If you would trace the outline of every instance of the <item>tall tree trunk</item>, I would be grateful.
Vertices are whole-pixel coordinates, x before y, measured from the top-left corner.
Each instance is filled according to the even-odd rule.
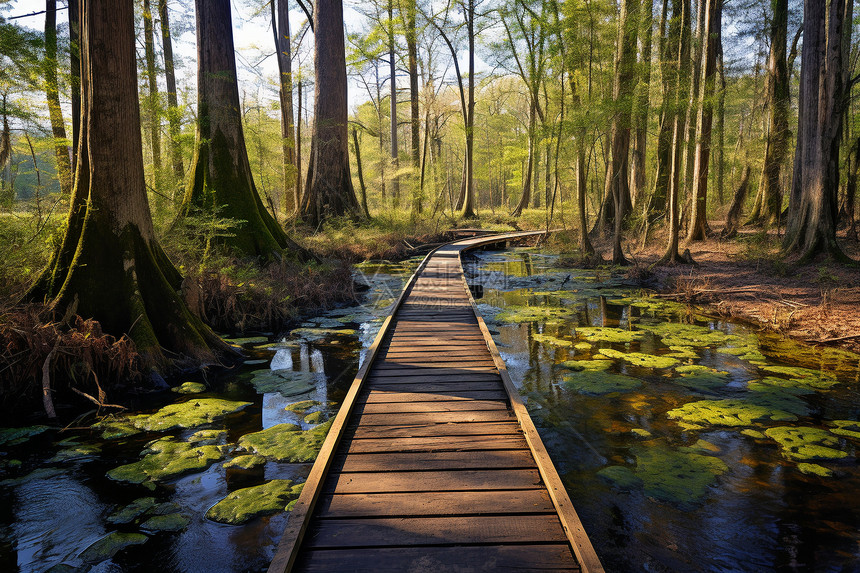
[[[360,187],[361,204],[363,212],[368,219],[370,215],[367,203],[367,196],[366,187],[364,181],[360,147],[357,127],[352,127],[352,138],[356,157],[357,171]]]
[[[715,176],[715,185],[717,193],[718,202],[719,206],[724,204],[724,180],[725,162],[724,158],[725,136],[725,115],[726,83],[723,59],[723,53],[722,40],[718,46],[717,63],[717,72],[719,76],[719,89],[717,97],[717,108],[716,133],[717,143],[714,150],[714,158],[716,171]]]
[[[706,211],[712,124],[713,112],[713,98],[715,87],[717,48],[720,43],[721,29],[722,0],[699,0],[707,3],[704,15],[704,23],[702,76],[698,110],[697,126],[698,138],[696,143],[694,173],[695,196],[692,205],[692,216],[687,241],[706,240],[709,231]]]
[[[844,42],[850,38],[851,23],[845,21],[846,0],[833,0],[827,3],[811,0],[804,2],[804,21],[800,102],[800,119],[798,129],[798,152],[794,169],[799,175],[796,198],[791,204],[788,223],[783,245],[786,254],[798,254],[801,261],[808,261],[820,255],[842,261],[849,260],[836,241],[837,193],[839,185],[839,149],[842,127],[842,107],[845,103],[845,87],[843,72]],[[793,187],[792,198],[796,195]]]
[[[180,181],[184,180],[185,175],[181,148],[179,139],[181,127],[181,111],[178,104],[173,51],[167,0],[159,0],[159,10],[167,94],[168,107],[167,112],[169,128],[169,149],[172,167],[175,178]]]
[[[58,177],[62,196],[67,196],[71,194],[72,186],[72,176],[66,132],[62,111],[60,106],[57,77],[57,43],[56,20],[56,0],[46,0],[45,23],[45,45],[44,76],[45,86],[55,151]]]
[[[739,186],[735,192],[727,215],[726,224],[722,232],[722,237],[726,239],[731,239],[737,235],[742,208],[747,195],[749,179],[751,171],[750,163],[747,163],[744,168]]]
[[[672,18],[666,19],[670,0],[663,0],[660,24],[659,63],[661,72],[662,98],[656,156],[657,164],[653,191],[644,207],[644,217],[647,222],[663,214],[666,209],[666,200],[669,188],[672,129],[674,124],[675,104],[677,85],[677,64],[674,60],[677,54],[677,47],[680,37],[679,17],[675,12],[677,1],[672,1]],[[670,31],[666,35],[667,26]]]
[[[536,106],[533,100],[530,104],[528,131],[528,155],[523,184],[523,190],[520,200],[511,215],[517,217],[521,215],[523,209],[528,207],[531,197],[532,178],[534,169],[534,160],[536,144],[535,145],[536,131]]]
[[[469,50],[468,100],[466,118],[466,153],[463,183],[461,190],[462,204],[460,210],[460,216],[467,218],[476,218],[475,201],[473,181],[473,153],[474,131],[474,115],[475,101],[474,97],[475,85],[475,32],[474,28],[475,18],[475,0],[469,0],[465,7]]]
[[[161,150],[160,127],[160,107],[155,64],[155,54],[153,20],[150,0],[143,0],[144,39],[145,45],[145,58],[147,71],[148,89],[147,106],[148,124],[153,164],[153,172],[152,187],[158,192],[161,188]]]
[[[389,46],[390,102],[390,154],[393,174],[391,179],[392,195],[395,207],[399,207],[400,196],[399,179],[398,175],[399,167],[397,97],[396,70],[396,46],[394,38],[394,23],[393,4],[394,0],[389,0],[388,10],[389,24],[388,34]]]
[[[692,62],[687,100],[686,119],[683,192],[687,203],[691,203],[695,191],[694,174],[694,168],[696,144],[696,132],[699,109],[700,82],[702,78],[702,59],[703,55],[705,22],[704,9],[707,0],[696,0],[696,25],[691,44]]]
[[[105,332],[118,336],[128,334],[149,364],[162,367],[187,357],[208,362],[232,351],[191,313],[177,293],[182,279],[165,255],[155,237],[145,187],[138,98],[134,24],[134,6],[132,0],[82,0],[81,7],[83,132],[79,170],[85,165],[89,174],[77,177],[73,203],[83,207],[71,211],[63,247],[66,251],[45,273],[52,280],[39,282],[27,295],[31,298],[45,296],[52,299],[51,308],[59,315],[71,312],[98,320]],[[56,263],[70,261],[68,265]]]
[[[407,0],[406,29],[406,35],[410,84],[411,141],[411,155],[413,169],[417,170],[421,169],[420,142],[420,127],[421,123],[419,105],[419,79],[417,49],[417,31],[416,26],[417,0]],[[421,214],[423,207],[423,184],[413,196],[412,209],[414,214]]]
[[[287,237],[283,230],[262,203],[253,180],[246,147],[239,100],[229,0],[196,0],[198,56],[198,113],[196,146],[183,203],[180,210],[180,217],[201,211],[238,220],[242,226],[229,236],[217,239],[239,255],[259,257],[263,259],[280,258],[286,248],[300,253],[301,249]]]
[[[300,205],[300,200],[302,196],[303,185],[302,154],[302,121],[303,99],[303,83],[301,77],[297,83],[297,112],[295,124],[295,160],[296,170],[295,193],[296,205]]]
[[[639,75],[636,88],[632,120],[634,132],[631,167],[631,204],[636,207],[645,195],[646,179],[647,135],[650,106],[652,37],[653,21],[653,0],[644,0],[640,8],[639,39],[640,48],[639,55]]]
[[[360,208],[353,187],[349,165],[347,119],[347,83],[342,0],[317,0],[314,5],[315,57],[315,75],[314,120],[310,163],[305,192],[302,198],[300,213],[301,218],[314,227],[332,216],[360,217]]]
[[[70,73],[72,120],[72,144],[71,173],[73,178],[77,175],[78,151],[81,128],[81,84],[80,39],[80,6],[78,0],[72,0],[68,2],[70,43]],[[74,179],[70,188],[74,188]]]
[[[283,210],[285,214],[290,215],[294,213],[299,202],[295,180],[298,170],[296,164],[296,144],[294,132],[292,74],[291,47],[288,0],[271,0],[272,22],[280,78],[279,85],[279,92],[281,112],[281,129],[283,156]]]

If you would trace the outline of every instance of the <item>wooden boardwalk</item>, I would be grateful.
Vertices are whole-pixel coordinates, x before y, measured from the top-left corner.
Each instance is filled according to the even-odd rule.
[[[516,233],[463,240],[440,248],[426,258],[407,285],[379,333],[342,406],[287,525],[269,572],[346,572],[599,571],[603,570],[517,391],[513,385],[483,320],[478,316],[461,270],[460,255],[464,250],[537,234]]]

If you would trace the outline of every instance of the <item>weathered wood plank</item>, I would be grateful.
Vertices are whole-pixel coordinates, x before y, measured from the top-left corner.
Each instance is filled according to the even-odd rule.
[[[528,448],[525,439],[520,435],[510,435],[508,436],[462,436],[428,437],[365,439],[354,440],[349,443],[345,453],[349,454],[356,453],[405,452],[477,451],[482,450],[505,450],[519,448]]]
[[[493,514],[504,514],[509,515],[554,512],[554,507],[546,491],[542,489],[456,492],[425,492],[420,495],[410,493],[330,494],[320,500],[319,517],[324,518],[408,516],[439,516]]]
[[[361,425],[355,428],[351,435],[355,439],[379,438],[420,437],[448,436],[495,435],[520,435],[521,433],[518,422],[514,419],[506,422],[441,423],[434,423],[407,425],[381,426],[369,426]]]
[[[490,470],[443,470],[392,472],[331,473],[323,486],[324,493],[351,493],[458,491],[504,490],[533,489],[542,485],[540,475],[536,469],[519,469],[503,470],[494,469]]]
[[[332,466],[332,471],[355,472],[403,471],[420,470],[537,468],[528,449],[516,449],[512,450],[435,452],[373,453],[340,455]]]
[[[413,401],[389,403],[366,403],[361,409],[362,415],[375,414],[392,414],[473,411],[509,411],[506,402],[501,400],[482,400],[478,399],[468,400],[461,399],[446,401]]]
[[[353,427],[358,423],[363,427],[426,424],[433,424],[483,422],[507,422],[516,421],[515,416],[507,410],[494,409],[492,410],[478,410],[470,411],[462,410],[450,412],[436,412],[426,413],[422,412],[412,413],[375,413],[363,412],[359,421],[353,422]]]
[[[364,404],[399,404],[406,402],[442,402],[479,400],[492,401],[507,404],[507,396],[502,390],[492,387],[488,390],[471,390],[447,387],[443,390],[421,390],[410,386],[403,389],[390,386],[378,386],[369,390],[371,391],[364,397]]]

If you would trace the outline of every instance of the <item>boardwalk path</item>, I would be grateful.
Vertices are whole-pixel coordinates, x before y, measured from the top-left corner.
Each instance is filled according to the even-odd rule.
[[[306,572],[391,571],[429,572],[514,571],[603,571],[599,561],[482,320],[477,315],[462,273],[459,254],[468,249],[537,234],[516,233],[463,240],[440,248],[426,258],[408,284],[375,341],[346,398],[287,525],[269,572],[300,571]]]

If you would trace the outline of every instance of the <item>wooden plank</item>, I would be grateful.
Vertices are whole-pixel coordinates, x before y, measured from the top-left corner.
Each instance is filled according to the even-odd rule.
[[[406,402],[443,402],[481,400],[496,401],[507,405],[507,396],[500,385],[487,390],[464,390],[450,387],[443,391],[436,390],[426,391],[421,391],[411,386],[402,391],[386,386],[379,386],[372,389],[363,399],[365,404],[399,404]]]
[[[396,403],[367,403],[361,408],[362,415],[373,414],[393,414],[468,411],[508,411],[506,400],[461,400],[440,401],[442,400],[415,402],[411,401]]]
[[[424,347],[418,348],[409,348],[404,346],[396,347],[388,347],[385,353],[385,359],[390,360],[395,360],[403,358],[409,359],[410,358],[421,359],[428,363],[449,361],[452,358],[465,358],[483,355],[490,357],[485,345],[473,345],[475,346],[453,349],[449,347],[428,348]],[[441,348],[445,348],[444,354],[440,353]]]
[[[374,369],[373,374],[374,378],[396,377],[457,376],[464,378],[483,374],[488,376],[499,377],[494,366],[477,365],[475,366],[465,366],[456,368],[448,367],[415,367],[403,366],[399,368],[387,369]]]
[[[491,379],[481,380],[463,380],[462,378],[440,379],[432,377],[406,377],[402,378],[378,378],[367,382],[371,389],[407,392],[432,392],[454,396],[466,391],[478,391],[499,390],[501,385],[500,381]]]
[[[495,367],[493,362],[489,356],[485,358],[467,358],[463,360],[452,360],[436,362],[427,362],[421,359],[391,358],[387,356],[381,358],[378,364],[374,369],[374,373],[392,370],[425,370],[431,372],[435,372],[441,370],[459,370],[457,371],[480,369],[495,371]]]
[[[437,572],[454,573],[474,573],[486,571],[494,571],[502,573],[519,573],[544,572],[571,573],[579,570],[574,562],[567,544],[548,544],[544,545],[513,545],[383,548],[332,550],[309,550],[303,557],[296,570],[306,573],[328,573],[348,571],[352,573],[433,573]]]
[[[531,452],[526,449],[513,449],[515,450],[434,452],[373,453],[344,455],[338,457],[331,471],[357,472],[432,470],[455,469],[481,469],[536,468]]]
[[[542,489],[457,492],[426,492],[418,496],[408,493],[340,494],[327,495],[320,500],[319,517],[324,518],[410,516],[444,516],[457,515],[554,513],[554,507],[546,491]]]
[[[525,440],[520,434],[504,436],[463,436],[427,437],[368,439],[353,440],[348,444],[347,454],[360,453],[403,452],[433,452],[456,451],[504,450],[527,447]]]
[[[359,425],[351,435],[353,439],[446,436],[495,435],[520,435],[521,431],[516,419],[506,422],[488,422],[425,424],[382,426],[371,426]]]
[[[535,469],[518,469],[504,470],[493,469],[489,470],[444,470],[368,473],[370,472],[330,474],[322,489],[327,493],[337,493],[341,494],[354,493],[453,491],[508,490],[533,489],[542,485],[539,472]]]
[[[566,538],[556,515],[520,515],[513,519],[509,516],[428,517],[422,518],[322,519],[313,523],[311,532],[307,537],[308,547],[317,548],[371,547],[378,546],[404,546],[489,543],[533,543],[564,542]]]
[[[448,412],[416,413],[373,413],[363,412],[360,418],[361,427],[425,424],[461,423],[474,422],[505,422],[516,421],[515,416],[506,409],[495,409],[491,410],[459,411]]]

